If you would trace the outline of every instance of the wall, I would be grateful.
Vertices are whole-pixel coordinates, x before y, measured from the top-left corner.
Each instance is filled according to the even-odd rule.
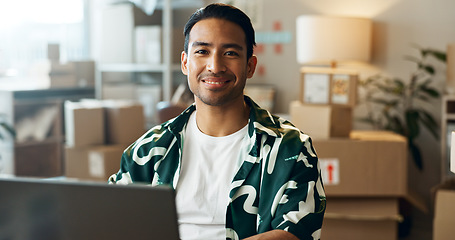
[[[257,31],[273,31],[275,21],[281,22],[283,31],[289,31],[294,34],[292,42],[283,45],[282,54],[275,54],[273,44],[266,45],[263,52],[258,54],[259,64],[263,64],[265,74],[251,79],[250,83],[258,83],[273,84],[278,88],[276,112],[288,112],[289,102],[298,98],[299,74],[299,65],[296,61],[295,24],[296,17],[303,14],[319,14],[367,17],[373,19],[373,45],[372,60],[369,65],[358,68],[361,72],[361,76],[364,77],[379,73],[404,79],[408,79],[411,73],[415,69],[415,65],[404,59],[405,55],[418,56],[418,51],[411,46],[416,43],[421,46],[445,51],[448,43],[455,42],[455,16],[452,12],[455,8],[455,1],[447,0],[386,0],[287,0],[283,1],[263,0],[263,11],[262,26],[257,27]],[[417,170],[412,162],[409,163],[409,179],[411,187],[424,197],[430,210],[429,214],[418,211],[413,211],[414,223],[409,239],[431,239],[432,217],[430,189],[440,181],[440,140],[432,137],[428,132],[424,130],[416,143],[421,147],[424,161],[424,167],[422,171]],[[445,79],[445,65],[436,63],[438,73],[435,78],[434,86],[442,91]],[[441,100],[432,101],[434,115],[440,122],[441,106]],[[362,115],[363,112],[360,105],[355,112],[356,116]],[[353,126],[358,129],[368,128],[356,122]]]

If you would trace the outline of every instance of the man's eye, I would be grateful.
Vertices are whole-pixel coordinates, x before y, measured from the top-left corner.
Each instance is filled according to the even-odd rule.
[[[196,53],[194,54],[205,54],[208,52],[205,50],[198,50],[194,52]]]
[[[226,55],[231,56],[239,56],[239,54],[237,52],[233,51],[230,51],[226,52]]]

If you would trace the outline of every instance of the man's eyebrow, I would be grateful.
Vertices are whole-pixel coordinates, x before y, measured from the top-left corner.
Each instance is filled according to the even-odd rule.
[[[241,51],[244,48],[240,45],[235,43],[227,43],[222,45],[223,48],[233,48]],[[213,46],[213,44],[206,42],[200,41],[196,41],[191,44],[193,47],[202,46]]]
[[[196,41],[191,44],[193,46],[211,46],[212,44],[206,42],[200,41]]]
[[[233,43],[229,43],[227,44],[223,44],[223,47],[226,48],[232,48],[236,49],[240,51],[244,49],[243,48],[241,45]]]

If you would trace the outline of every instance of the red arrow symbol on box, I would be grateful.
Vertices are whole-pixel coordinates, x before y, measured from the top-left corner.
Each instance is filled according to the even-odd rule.
[[[333,182],[333,172],[334,168],[332,164],[330,164],[327,166],[328,174],[328,181],[329,183]]]

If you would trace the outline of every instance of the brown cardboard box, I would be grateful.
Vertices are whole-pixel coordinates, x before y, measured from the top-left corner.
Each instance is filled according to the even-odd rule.
[[[453,208],[453,204],[455,201],[455,178],[448,178],[436,186],[432,188],[432,197],[434,204],[433,234],[433,240],[441,240],[450,239],[454,238],[455,234],[455,228],[453,227],[455,222],[455,209]]]
[[[442,240],[453,239],[455,235],[455,230],[454,226],[455,222],[455,208],[452,206],[455,201],[455,191],[451,190],[441,189],[436,192],[436,196],[435,213],[433,224],[433,240]]]
[[[61,88],[76,87],[77,85],[77,80],[75,72],[75,67],[74,63],[70,62],[65,63],[55,62],[51,62],[50,65],[50,70],[49,74],[50,86],[52,88]]]
[[[425,202],[408,188],[407,175],[407,141],[405,137],[391,132],[383,131],[365,131],[353,130],[348,138],[314,139],[313,144],[320,160],[321,172],[327,197],[327,207],[322,232],[322,239],[327,240],[335,239],[340,240],[359,240],[363,239],[376,240],[388,239],[393,240],[398,239],[398,225],[408,213],[401,211],[410,204],[424,212],[428,211]]]
[[[80,147],[76,148],[68,147],[65,148],[65,176],[69,178],[106,182],[109,176],[119,171],[121,156],[126,145],[99,145],[101,146]]]
[[[142,135],[145,133],[145,119],[144,110],[142,105],[138,103],[119,101],[106,101],[104,105],[105,110],[106,126],[105,130],[106,136],[106,144],[131,144]]]
[[[75,69],[75,75],[77,82],[77,86],[82,87],[93,87],[95,84],[95,61],[91,60],[88,60],[84,61],[71,61],[74,65]]]
[[[298,128],[309,135],[314,139],[327,139],[331,137],[348,137],[352,129],[352,108],[348,107],[340,106],[306,104],[304,104],[299,101],[292,101],[290,107],[291,122]]]
[[[93,105],[77,102],[65,101],[64,107],[65,117],[65,131],[66,145],[70,147],[78,147],[96,145],[101,145],[105,143],[104,118],[104,110],[102,106],[93,104]]]
[[[382,197],[376,198],[354,197],[356,198],[328,198],[328,202],[321,233],[321,239],[328,240],[385,240],[394,240],[398,239],[398,222],[403,219],[399,212],[399,198],[386,198]]]
[[[50,88],[72,88],[77,86],[77,80],[75,75],[73,74],[54,74],[49,76],[50,84]]]
[[[387,196],[400,197],[408,195],[407,170],[407,141],[405,137],[391,132],[381,131],[352,131],[349,138],[314,139],[314,146],[320,161],[326,195],[341,197],[347,196],[351,197],[356,196],[375,196],[380,197]]]

